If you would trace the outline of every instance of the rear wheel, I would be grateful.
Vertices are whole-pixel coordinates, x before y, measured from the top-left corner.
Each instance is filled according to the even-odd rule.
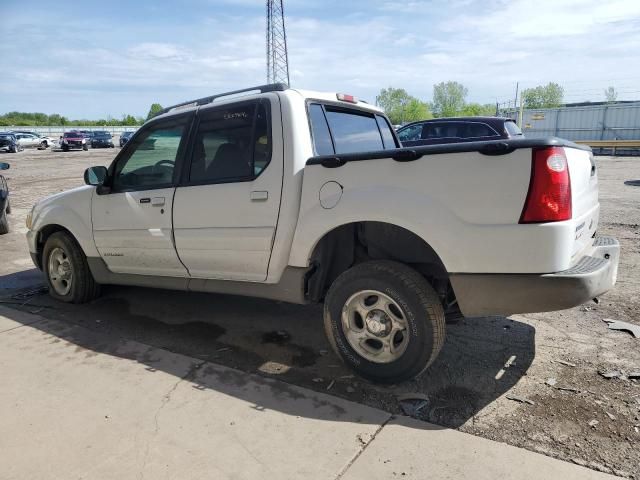
[[[65,232],[56,232],[47,239],[43,252],[43,268],[48,285],[50,295],[57,300],[70,303],[85,303],[99,296],[100,286],[95,281],[89,269],[85,256],[76,240],[69,234]]]
[[[335,280],[326,296],[324,308],[325,331],[332,346],[342,360],[364,378],[381,383],[396,383],[416,377],[435,360],[444,342],[445,324],[444,312],[440,300],[432,287],[418,272],[403,264],[390,261],[372,261],[357,265],[345,272]]]

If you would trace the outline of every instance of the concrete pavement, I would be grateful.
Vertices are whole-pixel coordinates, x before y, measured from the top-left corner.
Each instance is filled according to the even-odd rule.
[[[403,417],[393,418],[386,412],[274,380],[242,372],[117,337],[6,308],[0,309],[0,479],[52,478],[123,479],[133,478],[214,479],[388,479],[392,478],[443,479],[555,478],[595,480],[613,477],[524,450]]]

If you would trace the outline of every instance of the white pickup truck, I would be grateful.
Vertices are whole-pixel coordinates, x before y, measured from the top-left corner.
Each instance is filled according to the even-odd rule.
[[[349,95],[302,91],[279,85],[269,85],[196,100],[168,108],[137,131],[109,167],[90,167],[85,173],[86,186],[52,196],[36,203],[27,219],[29,248],[36,265],[44,271],[51,295],[64,302],[82,303],[97,297],[100,284],[129,285],[264,297],[298,303],[323,302],[326,333],[337,354],[360,375],[377,382],[396,382],[414,377],[432,364],[444,342],[446,311],[476,316],[558,310],[578,305],[609,290],[615,284],[620,246],[614,238],[596,236],[599,211],[597,170],[590,149],[556,138],[537,140],[520,139],[402,148],[385,114],[378,109]]]

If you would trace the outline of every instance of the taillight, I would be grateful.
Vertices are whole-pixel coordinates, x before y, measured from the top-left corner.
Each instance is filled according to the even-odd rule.
[[[528,193],[519,223],[537,223],[554,222],[572,219],[572,198],[568,163],[563,147],[546,147],[533,150],[531,177]]]
[[[336,96],[338,100],[355,104],[358,103],[358,99],[355,97],[356,96],[339,93]]]

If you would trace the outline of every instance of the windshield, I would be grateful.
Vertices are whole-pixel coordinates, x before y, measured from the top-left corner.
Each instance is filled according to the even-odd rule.
[[[12,135],[2,134],[0,134],[0,139],[5,140],[10,140],[14,137]]]
[[[111,137],[111,135],[109,132],[103,131],[96,131],[95,133],[94,131],[94,136],[105,137]]]

